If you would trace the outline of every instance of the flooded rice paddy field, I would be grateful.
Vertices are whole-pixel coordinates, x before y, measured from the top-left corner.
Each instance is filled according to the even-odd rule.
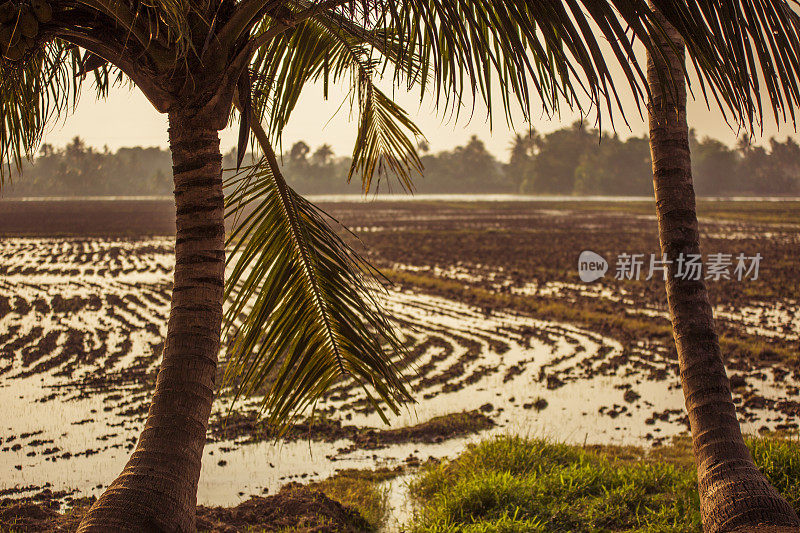
[[[339,469],[418,464],[430,457],[452,456],[468,443],[497,432],[517,432],[571,442],[660,445],[687,428],[661,281],[614,281],[613,260],[620,253],[657,253],[655,221],[645,207],[628,203],[428,202],[326,203],[324,210],[357,231],[366,253],[396,284],[385,297],[387,310],[397,318],[413,349],[407,364],[418,401],[385,427],[359,391],[341,383],[318,407],[318,416],[297,426],[278,444],[256,417],[254,402],[240,402],[226,419],[231,400],[222,392],[213,415],[199,493],[200,504],[232,505],[253,495],[276,491],[285,482],[325,478]],[[0,222],[13,211],[15,223],[0,228],[0,352],[0,497],[36,494],[45,489],[64,499],[97,494],[121,469],[143,425],[165,333],[171,286],[173,240],[165,229],[171,204],[147,201],[143,217],[130,202],[122,210],[92,202],[79,224],[65,215],[56,232],[51,223],[72,203],[15,205],[0,203]],[[800,413],[800,349],[798,205],[781,203],[771,207],[706,206],[703,212],[704,253],[762,254],[759,280],[709,282],[744,430],[796,430]],[[587,248],[609,258],[611,272],[598,282],[586,285],[577,278],[577,255]],[[467,412],[457,424],[441,416]]]

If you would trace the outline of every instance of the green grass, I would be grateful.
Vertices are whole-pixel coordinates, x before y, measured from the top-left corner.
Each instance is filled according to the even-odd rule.
[[[320,491],[331,499],[355,510],[370,524],[372,531],[378,531],[385,522],[388,516],[388,490],[382,483],[396,476],[398,472],[383,468],[375,470],[358,470],[352,469],[344,470],[325,480],[309,484],[309,488]]]
[[[795,438],[790,439],[782,438],[760,438],[756,439],[749,439],[748,443],[756,463],[772,484],[786,499],[794,509],[800,511],[800,442]]]
[[[633,447],[579,447],[511,436],[490,439],[472,447],[454,460],[427,466],[411,485],[411,493],[418,507],[418,514],[407,530],[414,533],[441,532],[592,532],[611,531],[658,532],[701,532],[701,525],[695,473],[691,463],[690,448],[684,439],[671,446],[649,452]],[[756,461],[770,480],[796,508],[800,502],[800,465],[796,441],[781,439],[758,439],[749,441]]]

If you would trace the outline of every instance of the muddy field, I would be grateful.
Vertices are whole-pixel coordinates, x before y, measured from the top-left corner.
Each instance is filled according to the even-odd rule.
[[[467,443],[489,433],[514,431],[572,442],[659,445],[687,428],[662,286],[659,279],[615,281],[613,260],[619,253],[657,253],[655,222],[647,202],[417,202],[323,203],[326,212],[356,230],[367,254],[396,284],[384,300],[413,346],[411,366],[418,402],[385,428],[357,390],[341,385],[321,403],[317,420],[302,422],[278,445],[245,401],[225,420],[229,399],[222,393],[212,421],[199,494],[200,504],[233,505],[255,494],[273,493],[287,481],[324,478],[340,468],[407,465],[455,453]],[[0,498],[46,493],[65,500],[98,494],[122,466],[141,429],[165,331],[172,273],[171,201],[4,202],[0,202],[0,411]],[[742,422],[747,431],[797,430],[800,411],[800,329],[799,296],[800,206],[797,202],[701,203],[705,253],[762,254],[758,280],[709,282]],[[611,260],[610,271],[601,281],[584,285],[577,276],[577,255],[588,248]]]

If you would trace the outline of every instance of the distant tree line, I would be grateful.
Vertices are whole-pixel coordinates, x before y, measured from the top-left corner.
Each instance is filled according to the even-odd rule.
[[[535,131],[525,135],[516,135],[512,142],[509,164],[504,166],[505,180],[515,192],[531,194],[598,195],[652,195],[650,141],[645,137],[631,137],[623,141],[616,134],[600,133],[594,129],[588,129],[580,122],[570,126],[542,136]],[[742,136],[735,147],[730,147],[719,141],[708,137],[699,140],[694,129],[690,133],[690,144],[695,188],[698,194],[710,196],[755,195],[800,195],[800,145],[789,137],[783,143],[772,137],[768,147],[754,146],[747,135]]]
[[[115,153],[106,148],[98,150],[85,144],[79,137],[75,138],[63,148],[56,148],[50,144],[43,144],[33,163],[24,163],[22,176],[13,175],[10,183],[3,191],[3,197],[72,196],[119,196],[164,195],[172,194],[173,189],[170,152],[156,147],[148,148],[120,148]]]
[[[508,193],[564,195],[652,195],[649,143],[647,137],[633,137],[623,140],[616,134],[604,133],[577,123],[543,135],[535,131],[515,135],[510,145],[508,162],[499,162],[486,148],[483,142],[474,136],[463,146],[432,154],[424,141],[418,148],[426,172],[415,181],[417,193]],[[115,152],[92,148],[77,137],[61,149],[45,143],[33,164],[26,163],[22,177],[13,176],[11,186],[4,188],[4,197],[43,196],[102,196],[169,195],[172,191],[170,153],[160,148],[121,148]],[[734,148],[709,137],[699,139],[693,131],[690,140],[696,191],[702,195],[800,195],[800,145],[790,138],[783,142],[771,138],[767,146],[755,146],[743,135]],[[360,193],[359,179],[347,180],[351,158],[336,155],[330,145],[324,144],[314,149],[300,140],[281,155],[284,172],[290,184],[302,194]],[[381,191],[399,192],[400,186],[390,177],[385,177],[379,185]],[[227,169],[235,167],[235,155],[232,151],[224,156],[223,164]]]

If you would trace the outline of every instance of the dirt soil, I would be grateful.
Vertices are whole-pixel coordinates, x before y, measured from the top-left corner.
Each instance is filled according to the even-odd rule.
[[[131,236],[175,235],[174,201],[170,199],[155,199],[151,200],[129,199],[87,200],[75,199],[56,201],[28,200],[24,201],[4,199],[0,202],[0,236]]]
[[[286,530],[312,533],[351,533],[369,531],[371,527],[358,512],[329,498],[322,493],[293,482],[283,487],[278,494],[264,497],[254,497],[232,508],[197,506],[197,527],[199,532],[232,533],[251,530],[280,531]],[[49,533],[76,531],[83,513],[88,509],[88,505],[63,514],[57,511],[57,502],[27,500],[23,501],[8,501],[0,505],[0,531],[11,531]]]
[[[635,373],[605,405],[585,415],[613,419],[622,427],[634,409],[647,409],[648,440],[657,445],[660,424],[684,425],[685,413],[640,399],[648,382],[665,382],[677,387],[678,372],[662,280],[621,281],[614,279],[613,259],[620,253],[656,253],[659,247],[652,207],[625,203],[481,202],[424,202],[331,203],[321,207],[354,230],[372,261],[410,294],[441,297],[477,310],[490,320],[494,314],[516,315],[578,326],[618,341],[623,350],[611,352],[607,344],[584,357],[581,344],[565,352],[572,359],[554,360],[532,377],[524,374],[535,362],[529,358],[504,367],[502,357],[513,356],[512,340],[523,347],[535,342],[553,346],[569,332],[490,321],[492,330],[456,331],[465,309],[417,306],[427,312],[405,323],[411,349],[408,364],[416,367],[415,395],[422,400],[441,398],[497,374],[511,386],[521,376],[545,387],[542,398],[517,396],[515,404],[533,414],[555,412],[552,396],[570,384],[629,371]],[[47,386],[33,401],[49,407],[98,396],[103,404],[64,420],[47,434],[45,425],[23,429],[9,423],[0,436],[0,458],[27,475],[28,468],[133,446],[146,413],[162,347],[171,290],[173,240],[141,238],[175,232],[172,201],[20,202],[0,201],[0,235],[35,236],[0,240],[0,382],[13,384],[48,378]],[[797,382],[800,378],[799,234],[796,216],[771,206],[758,216],[738,211],[701,211],[703,253],[763,255],[760,277],[754,281],[721,280],[708,282],[739,413],[744,420],[771,421],[772,429],[797,430],[800,417]],[[339,384],[327,396],[334,401],[316,422],[298,424],[289,431],[288,440],[348,441],[338,453],[408,442],[435,443],[503,424],[499,411],[515,402],[512,398],[492,398],[485,410],[462,413],[460,421],[445,417],[407,428],[384,430],[356,426],[359,415],[371,413],[372,407],[350,386]],[[242,408],[227,421],[212,420],[210,436],[214,441],[235,440],[230,446],[273,438],[255,414]],[[577,254],[588,248],[609,259],[609,274],[593,284],[581,284],[577,274]],[[99,437],[80,441],[90,448],[67,447],[58,436],[95,426]],[[39,483],[34,489],[6,488],[21,494],[45,488],[52,478],[31,476],[25,483]],[[24,520],[51,521],[46,508]],[[431,318],[444,314],[453,319],[442,327]],[[501,356],[488,363],[487,352]]]
[[[388,430],[374,429],[366,429],[353,425],[347,425],[338,420],[333,420],[322,418],[314,419],[291,426],[281,438],[283,441],[306,440],[316,440],[330,442],[341,440],[351,440],[352,445],[339,450],[340,454],[359,449],[379,449],[391,444],[408,443],[436,443],[494,427],[494,421],[483,413],[476,411],[469,411],[435,417],[428,421],[412,426]],[[244,413],[234,412],[227,417],[215,419],[211,422],[210,431],[213,439],[220,440],[244,439],[244,443],[268,440],[275,437],[274,433],[256,411],[249,411]]]

